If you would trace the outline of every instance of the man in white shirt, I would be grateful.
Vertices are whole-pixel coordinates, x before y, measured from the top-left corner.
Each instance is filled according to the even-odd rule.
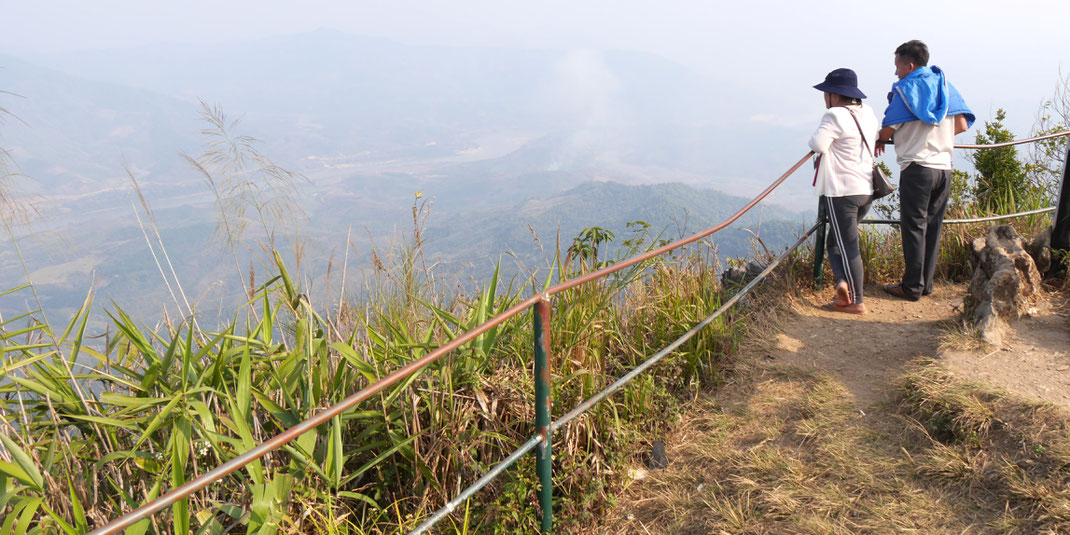
[[[900,199],[900,227],[904,254],[905,268],[901,283],[884,286],[886,293],[914,302],[933,291],[933,282],[943,222],[950,186],[954,137],[972,125],[974,118],[958,91],[945,79],[944,74],[938,67],[928,67],[929,54],[926,44],[913,39],[896,48],[894,63],[899,80],[893,86],[877,142],[876,155],[882,154],[886,143],[894,136],[897,161],[901,169],[899,189]]]

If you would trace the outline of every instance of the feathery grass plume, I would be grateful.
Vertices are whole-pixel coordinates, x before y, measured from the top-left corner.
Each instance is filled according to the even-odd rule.
[[[13,236],[14,231],[30,227],[32,221],[39,213],[32,199],[24,195],[19,190],[19,181],[27,178],[19,170],[17,163],[9,150],[0,145],[0,220],[8,229]],[[0,107],[0,126],[4,125],[6,119],[10,118],[26,125],[24,121],[3,107]],[[0,95],[21,96],[14,93],[0,90]]]
[[[204,151],[196,158],[183,154],[183,158],[202,175],[212,190],[219,215],[215,236],[229,247],[234,247],[244,239],[249,223],[258,224],[266,240],[273,245],[274,234],[278,226],[290,227],[306,216],[298,201],[298,185],[308,180],[303,175],[280,167],[258,149],[259,140],[253,137],[236,134],[241,119],[229,119],[218,105],[213,107],[201,100],[201,119],[207,126],[201,131],[204,141]]]
[[[165,246],[153,213],[132,171],[126,166],[125,168],[136,196],[149,222],[149,226],[152,230],[155,238],[155,245],[151,240],[139,213],[136,207],[133,207],[135,216],[144,236],[157,267],[178,310],[181,315],[190,318],[196,327],[196,321],[194,309],[184,291]],[[169,271],[165,272],[156,252],[157,247],[160,252]],[[171,281],[177,289],[177,295],[172,287]],[[183,300],[180,304],[178,296]]]
[[[58,338],[50,325],[16,235],[16,230],[30,229],[33,218],[39,214],[32,200],[16,192],[17,179],[26,177],[18,171],[18,165],[9,151],[0,146],[0,222],[10,238],[26,279],[26,285],[4,293],[12,292],[24,288],[30,288],[37,309],[8,321],[28,318],[28,327],[15,333],[25,334],[28,340],[34,332],[38,337],[32,347],[52,347],[54,356],[60,354],[74,323]],[[69,359],[53,359],[54,363],[63,365],[54,369],[56,376],[52,379],[73,394],[85,415],[93,415],[95,412],[83,387],[81,378],[75,374],[72,367],[76,363],[73,357]],[[9,363],[5,354],[0,362],[0,369],[5,370],[0,375],[0,379],[10,376],[11,380],[17,382],[15,370],[25,375],[25,370],[17,370],[23,366],[30,364],[31,360],[24,360],[13,365]],[[0,125],[4,124],[5,118],[12,118],[25,125],[24,121],[4,108],[0,106]],[[87,319],[93,293],[91,289],[76,317],[84,312]],[[78,338],[71,350],[76,358],[80,348],[84,325],[83,319],[82,330],[77,333]],[[0,334],[5,341],[8,337],[4,327],[9,323],[0,318]],[[92,429],[103,442],[107,442],[94,423]],[[0,95],[21,96],[0,89]],[[21,390],[17,395],[21,409],[23,401]],[[36,314],[40,315],[40,321],[35,318]],[[24,424],[28,423],[23,413]]]
[[[236,133],[241,119],[229,119],[220,107],[209,105],[201,100],[201,119],[206,125],[200,132],[204,141],[204,150],[197,158],[183,153],[182,158],[202,176],[213,194],[218,215],[214,237],[230,249],[236,273],[246,293],[253,296],[256,290],[252,280],[246,281],[238,256],[239,245],[245,241],[250,223],[261,231],[262,264],[270,271],[274,263],[275,237],[277,230],[294,230],[297,259],[301,257],[296,225],[306,217],[298,198],[298,185],[308,180],[302,174],[290,171],[277,165],[258,149],[259,139]],[[248,312],[258,320],[261,312],[251,306]],[[248,247],[256,256],[256,248]]]

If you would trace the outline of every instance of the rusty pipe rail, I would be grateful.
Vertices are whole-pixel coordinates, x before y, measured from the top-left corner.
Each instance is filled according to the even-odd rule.
[[[734,222],[766,197],[814,155],[811,150],[751,201],[720,224],[693,235],[577,278],[562,282],[547,289],[543,294],[531,296],[455,339],[342,400],[304,421],[217,467],[93,531],[89,535],[112,535],[196,492],[216,481],[292,441],[302,434],[312,430],[435,361],[451,351],[469,342],[490,329],[502,323],[530,307],[546,296],[553,295],[611,274],[694,242],[717,232]]]
[[[1070,131],[1066,131],[1056,133],[1005,142],[992,144],[961,144],[953,145],[957,149],[985,149],[998,148],[1028,143],[1066,136],[1070,135]],[[894,145],[894,139],[884,143],[888,145]]]
[[[730,308],[773,271],[787,256],[791,254],[819,228],[820,223],[814,225],[752,280],[716,310],[682,335],[604,389],[580,404],[553,422],[550,427],[551,434],[572,421],[591,408],[623,387],[700,332]],[[408,535],[422,535],[486,486],[524,454],[541,445],[548,438],[540,431],[519,447],[502,461],[442,507],[416,528]]]
[[[588,282],[618,271],[680,247],[694,242],[717,232],[734,222],[767,196],[814,155],[813,151],[809,152],[788,170],[746,205],[720,224],[686,238],[671,243],[643,254],[603,268],[586,275],[560,283],[548,289],[547,293],[553,295]]]
[[[1063,224],[1061,237],[1067,235],[1067,218],[1064,214],[1070,210],[1070,196],[1063,195],[1067,190],[1066,186],[1070,177],[1070,142],[1067,147],[1068,152],[1063,164],[1063,178],[1059,195],[1059,201],[1056,206],[1009,214],[1004,214],[978,218],[948,219],[944,220],[943,224],[964,224],[993,221],[1033,215],[1053,211],[1053,236],[1058,232],[1059,226]],[[992,149],[1062,137],[1070,135],[1070,131],[1061,132],[1001,143],[973,145],[953,145],[957,149]],[[813,263],[814,277],[820,286],[822,282],[822,276],[824,253],[824,248],[821,242],[821,233],[819,233],[819,242],[814,251],[814,259]],[[873,225],[877,224],[900,225],[902,221],[890,219],[865,219],[857,223]],[[826,222],[823,203],[819,203],[818,216],[819,223]],[[1066,241],[1062,241],[1062,246],[1065,247]]]
[[[1070,135],[1070,131],[1066,131],[1062,132],[1056,133],[1026,139],[1014,140],[1007,142],[991,144],[970,144],[954,145],[954,148],[961,149],[985,149],[998,148],[1021,144],[1028,143]]]
[[[607,397],[615,392],[691,338],[697,334],[725,312],[744,296],[766,277],[789,255],[802,245],[819,227],[821,223],[817,223],[804,233],[793,245],[789,247],[752,280],[726,301],[715,311],[677,339],[603,390],[594,396],[577,406],[554,422],[550,428],[554,431],[567,424]]]
[[[380,392],[489,330],[518,314],[547,296],[553,295],[611,274],[714,234],[734,222],[767,196],[811,157],[814,152],[809,152],[745,206],[721,223],[704,231],[583,276],[559,283],[547,289],[543,294],[530,297],[426,355],[410,363],[310,418],[277,435],[246,452],[104,526],[93,531],[90,535],[107,535],[116,533],[188,496],[280,447]],[[955,148],[970,149],[996,148],[1070,135],[1070,131],[1004,143],[985,145],[956,145]]]

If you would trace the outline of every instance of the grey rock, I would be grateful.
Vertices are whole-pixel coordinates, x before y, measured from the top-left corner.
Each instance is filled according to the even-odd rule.
[[[729,288],[735,286],[742,286],[754,279],[765,269],[765,266],[755,261],[749,261],[745,267],[730,267],[724,270],[721,275],[721,279],[722,287]]]
[[[1041,289],[1042,279],[1033,258],[1026,250],[1026,245],[1022,237],[1009,224],[992,227],[987,235],[973,241],[971,259],[974,269],[970,285],[970,294],[974,304],[974,320],[987,343],[1000,346],[1009,322],[1026,315],[1035,303]]]
[[[665,449],[665,445],[663,441],[658,440],[653,442],[651,453],[648,460],[648,467],[651,469],[665,469],[668,465],[668,461]]]
[[[1035,237],[1027,246],[1027,251],[1033,259],[1039,272],[1043,274],[1050,270],[1052,261],[1051,252],[1051,238],[1052,228],[1048,227]]]

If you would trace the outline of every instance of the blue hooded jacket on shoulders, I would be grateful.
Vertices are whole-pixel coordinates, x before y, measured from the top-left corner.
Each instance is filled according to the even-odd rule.
[[[937,66],[929,67],[917,68],[905,77],[893,84],[892,90],[888,95],[889,105],[885,111],[882,127],[919,120],[932,125],[938,125],[945,117],[962,114],[966,118],[968,127],[975,123],[975,115],[970,111],[961,95],[954,86],[948,83],[942,70]]]

